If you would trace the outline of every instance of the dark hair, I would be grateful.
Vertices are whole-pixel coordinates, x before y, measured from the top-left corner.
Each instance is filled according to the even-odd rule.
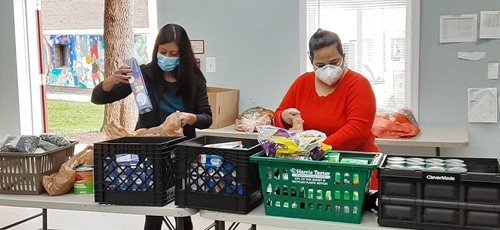
[[[179,66],[174,69],[177,80],[179,84],[177,95],[182,95],[184,101],[191,101],[196,89],[196,76],[201,77],[205,82],[205,79],[202,73],[195,63],[195,59],[191,45],[191,43],[186,31],[182,26],[175,24],[167,24],[159,30],[153,50],[152,55],[152,60],[150,64],[152,68],[153,81],[156,87],[160,86],[163,80],[163,70],[157,65],[158,61],[157,56],[159,45],[175,41],[179,48]]]
[[[326,30],[318,29],[311,37],[309,41],[309,57],[311,62],[313,61],[314,53],[317,50],[336,44],[337,49],[340,55],[343,57],[345,56],[343,50],[341,41],[339,37],[336,33]]]

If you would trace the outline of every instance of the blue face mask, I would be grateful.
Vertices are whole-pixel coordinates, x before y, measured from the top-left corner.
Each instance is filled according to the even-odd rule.
[[[169,72],[176,68],[179,64],[180,60],[179,61],[179,57],[167,57],[159,53],[157,53],[158,66],[164,71],[167,72]]]

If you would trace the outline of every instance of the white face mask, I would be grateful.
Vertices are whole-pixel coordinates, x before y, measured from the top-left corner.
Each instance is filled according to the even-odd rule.
[[[338,81],[341,77],[343,72],[343,68],[335,65],[333,65],[328,64],[324,66],[315,70],[315,73],[319,80],[323,82],[328,85],[331,85]]]

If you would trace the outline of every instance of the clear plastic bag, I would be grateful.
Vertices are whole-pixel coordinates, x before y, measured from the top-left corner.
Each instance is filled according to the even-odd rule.
[[[376,115],[372,129],[372,133],[378,138],[386,138],[391,139],[412,137],[417,135],[420,131],[418,124],[410,108],[404,108],[396,111],[389,111],[381,109],[378,110]]]
[[[322,149],[322,143],[326,138],[326,134],[316,130],[309,130],[296,132],[268,125],[264,125],[262,126],[257,126],[258,134],[259,132],[258,140],[266,153],[267,156],[279,158],[283,157],[286,158],[319,160],[324,157],[324,152]]]
[[[258,107],[253,107],[246,110],[242,112],[242,114],[238,116],[235,122],[235,129],[238,131],[247,132],[251,133],[257,131],[256,127],[260,125],[271,125],[274,114],[273,110],[266,109],[262,107],[256,106]]]

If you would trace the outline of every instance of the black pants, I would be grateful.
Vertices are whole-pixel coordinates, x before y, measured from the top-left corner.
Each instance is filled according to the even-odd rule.
[[[145,221],[144,230],[161,230],[161,228],[163,221],[163,217],[161,216],[146,216]],[[184,229],[187,230],[192,230],[193,228],[191,217],[185,217],[187,218],[183,218],[184,224]]]

